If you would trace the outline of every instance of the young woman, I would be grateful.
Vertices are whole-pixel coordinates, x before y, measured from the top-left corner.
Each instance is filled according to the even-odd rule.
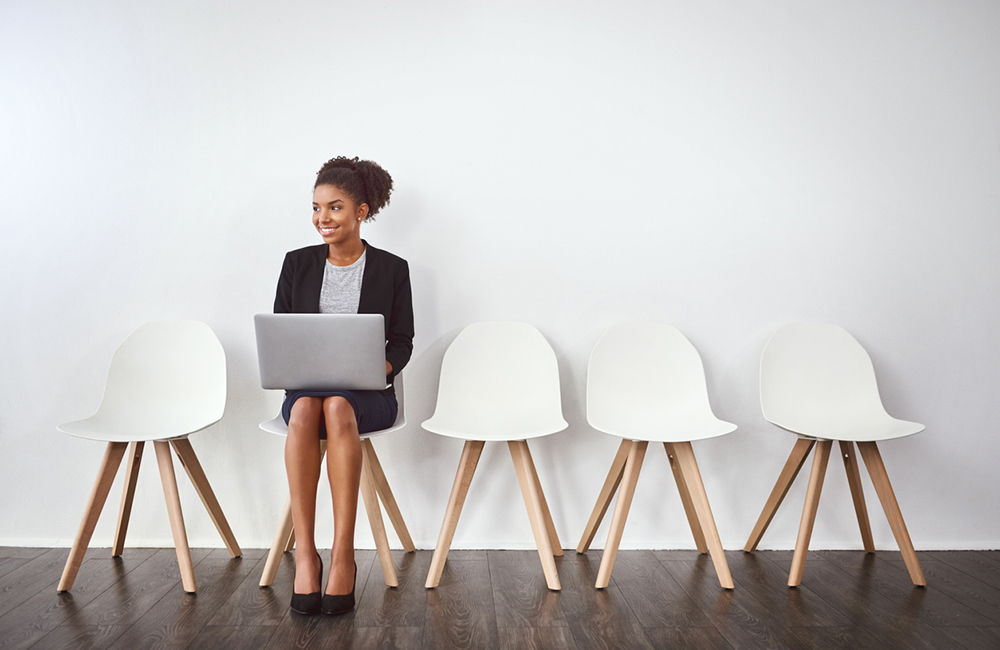
[[[296,541],[296,567],[291,609],[302,614],[338,614],[353,610],[357,568],[354,559],[354,535],[362,462],[360,434],[390,427],[397,416],[397,403],[393,387],[380,391],[348,390],[310,391],[288,391],[281,411],[288,426],[285,455]],[[287,253],[277,287],[274,313],[382,313],[385,322],[387,384],[404,368],[412,353],[413,317],[408,267],[403,259],[367,244],[361,237],[361,224],[372,218],[388,203],[393,184],[390,175],[374,162],[337,156],[324,164],[318,173],[314,187],[312,221],[324,243]],[[328,580],[322,585],[323,562],[316,550],[314,535],[317,486],[321,468],[320,439],[327,440],[327,469],[331,486],[335,527]]]

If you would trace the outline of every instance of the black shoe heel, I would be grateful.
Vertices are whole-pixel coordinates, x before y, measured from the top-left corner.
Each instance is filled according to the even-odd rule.
[[[312,615],[317,613],[321,610],[322,600],[322,591],[306,594],[302,594],[294,593],[294,586],[293,593],[291,598],[290,609],[298,614],[307,615]],[[319,568],[319,583],[322,587],[323,565],[321,556],[317,553],[320,565]]]
[[[322,597],[321,610],[324,614],[333,616],[346,613],[354,609],[355,605],[355,594],[357,571],[356,561],[354,567],[354,584],[350,593],[343,595],[334,595],[324,594]]]

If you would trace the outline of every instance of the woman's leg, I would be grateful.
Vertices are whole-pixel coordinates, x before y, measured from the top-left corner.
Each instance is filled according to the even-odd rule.
[[[288,478],[293,523],[296,540],[294,593],[307,594],[318,592],[322,587],[317,578],[319,570],[319,559],[316,552],[314,531],[315,527],[316,497],[321,464],[319,430],[323,409],[323,398],[311,397],[301,397],[295,401],[290,413],[285,450],[285,461]]]
[[[328,397],[322,402],[327,431],[327,466],[332,495],[335,531],[331,559],[331,566],[325,593],[339,595],[350,593],[354,585],[354,536],[362,462],[362,449],[354,409],[344,397]]]

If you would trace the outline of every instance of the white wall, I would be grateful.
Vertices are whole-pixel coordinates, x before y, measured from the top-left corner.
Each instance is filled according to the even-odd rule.
[[[57,434],[55,426],[96,410],[111,353],[136,325],[155,318],[196,318],[211,324],[228,352],[229,398],[224,421],[192,439],[242,546],[267,546],[286,496],[280,440],[256,429],[276,411],[280,396],[258,388],[251,316],[270,309],[283,253],[319,241],[309,222],[312,176],[324,160],[339,153],[376,159],[398,183],[392,203],[364,236],[410,261],[418,332],[407,380],[410,427],[376,444],[418,547],[433,547],[462,443],[424,433],[418,424],[432,413],[440,355],[462,326],[483,319],[526,320],[541,328],[560,358],[568,431],[531,443],[564,547],[576,544],[618,442],[586,425],[584,380],[589,351],[605,327],[627,319],[660,319],[678,326],[702,352],[716,414],[740,425],[737,433],[695,446],[725,547],[741,548],[794,440],[762,419],[757,400],[757,360],[768,333],[779,323],[804,319],[831,321],[847,327],[871,353],[889,413],[928,425],[924,434],[883,445],[883,453],[917,548],[996,548],[1000,543],[998,464],[1000,171],[1000,8],[994,2],[522,2],[365,2],[0,2],[0,525],[0,545],[68,545],[74,535],[103,451],[101,445]],[[507,453],[499,444],[485,450],[454,547],[531,547],[532,539]],[[622,547],[693,547],[663,453],[650,449]],[[840,463],[833,459],[812,547],[861,548]],[[130,543],[172,544],[152,455],[144,461]],[[764,540],[763,547],[792,547],[806,482],[801,476]],[[185,477],[181,481],[191,544],[218,547],[220,541]],[[896,547],[870,485],[866,482],[877,545]],[[92,543],[109,545],[118,495],[116,488]],[[333,534],[328,495],[321,499],[320,542]],[[366,522],[359,522],[358,546],[372,546]]]

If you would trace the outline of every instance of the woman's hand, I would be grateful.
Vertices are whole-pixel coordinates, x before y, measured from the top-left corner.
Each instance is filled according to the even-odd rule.
[[[387,360],[386,363],[386,375],[387,377],[391,375],[392,373],[392,366]]]

